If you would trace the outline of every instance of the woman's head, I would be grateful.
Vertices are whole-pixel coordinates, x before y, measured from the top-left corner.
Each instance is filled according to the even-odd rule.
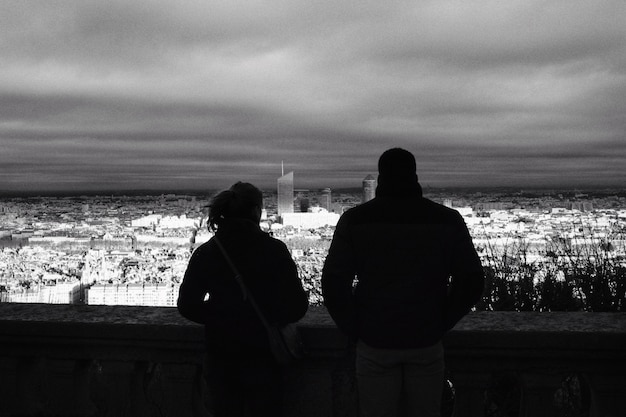
[[[208,225],[209,229],[214,230],[218,227],[223,219],[234,218],[238,218],[250,220],[258,223],[260,219],[260,214],[262,206],[262,194],[260,190],[250,183],[237,182],[227,190],[221,192],[212,198],[209,208]]]

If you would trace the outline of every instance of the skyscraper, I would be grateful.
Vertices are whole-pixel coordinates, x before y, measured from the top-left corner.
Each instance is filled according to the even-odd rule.
[[[363,189],[362,202],[364,203],[374,198],[375,196],[376,183],[376,179],[371,175],[367,175],[363,180],[362,185]]]
[[[281,217],[283,213],[294,213],[294,175],[293,171],[278,178],[277,183],[277,215]]]

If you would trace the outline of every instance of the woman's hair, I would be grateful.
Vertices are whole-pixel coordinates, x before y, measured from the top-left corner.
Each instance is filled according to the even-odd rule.
[[[226,190],[221,192],[214,196],[209,205],[208,225],[209,229],[214,231],[219,227],[222,220],[228,218],[242,218],[257,221],[254,214],[254,207],[262,208],[262,192],[256,187],[249,183],[238,182]]]

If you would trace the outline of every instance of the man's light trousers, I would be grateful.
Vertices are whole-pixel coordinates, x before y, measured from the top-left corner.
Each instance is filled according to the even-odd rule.
[[[356,357],[356,369],[361,417],[397,417],[401,395],[404,391],[408,410],[407,417],[440,417],[441,402],[444,379],[444,363],[443,348],[441,342],[429,347],[417,349],[380,349],[371,347],[361,341],[357,343]]]

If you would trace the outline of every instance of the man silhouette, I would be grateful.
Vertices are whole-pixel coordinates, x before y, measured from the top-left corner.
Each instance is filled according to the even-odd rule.
[[[415,157],[409,152],[398,147],[383,152],[378,163],[379,175],[375,198],[344,213],[338,222],[322,273],[322,289],[326,307],[340,330],[356,342],[356,367],[361,417],[397,416],[401,394],[405,392],[408,416],[439,416],[444,376],[442,338],[471,308],[481,298],[484,282],[483,270],[465,223],[458,212],[424,198],[417,178]]]

